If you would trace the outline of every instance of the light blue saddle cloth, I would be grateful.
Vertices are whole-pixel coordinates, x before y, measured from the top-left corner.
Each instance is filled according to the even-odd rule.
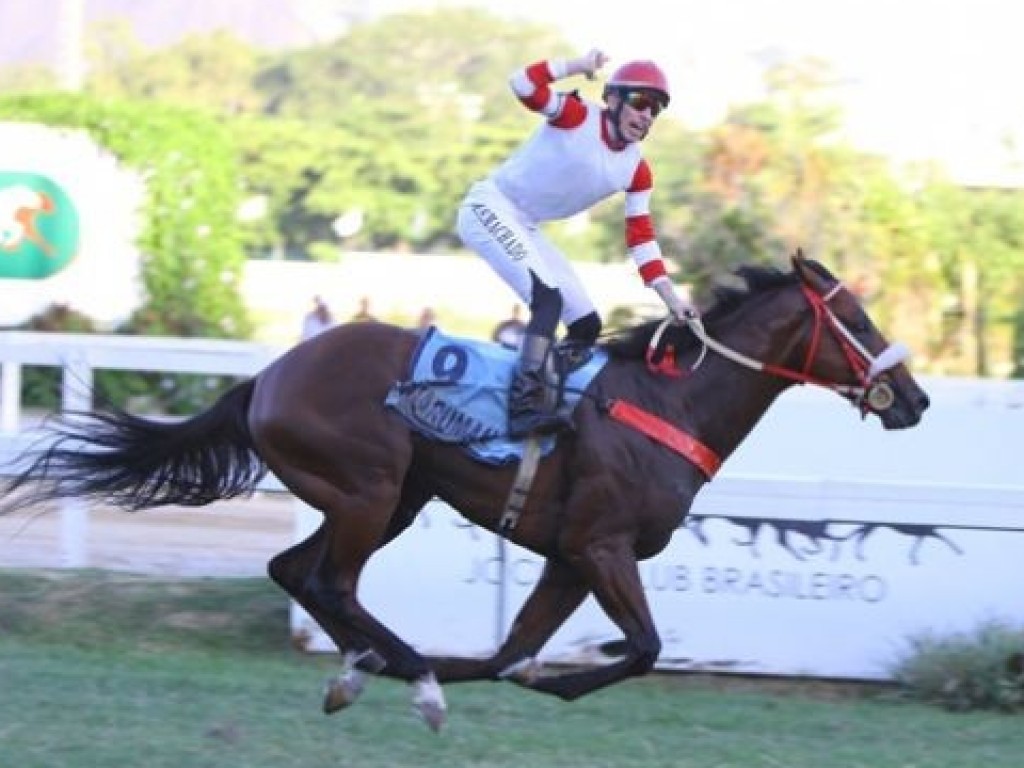
[[[431,439],[462,445],[476,460],[497,465],[518,461],[521,456],[524,441],[509,439],[507,435],[508,390],[518,358],[517,351],[492,343],[447,335],[430,326],[411,358],[409,378],[393,385],[386,398],[386,404],[400,414],[414,430]],[[596,348],[590,360],[570,373],[564,385],[564,401],[570,410],[575,408],[582,392],[607,362],[607,353]],[[546,455],[554,448],[556,439],[554,435],[541,438],[542,455]]]

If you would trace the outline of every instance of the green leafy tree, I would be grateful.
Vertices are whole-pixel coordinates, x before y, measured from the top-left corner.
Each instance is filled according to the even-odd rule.
[[[258,74],[267,56],[227,32],[187,36],[173,46],[155,50],[148,49],[139,42],[131,28],[123,20],[97,24],[91,28],[87,45],[90,68],[87,91],[103,97],[138,101],[149,100],[228,115],[258,112],[264,107],[256,86]]]
[[[100,101],[70,93],[0,98],[0,110],[8,120],[25,120],[81,129],[119,158],[128,167],[140,171],[146,182],[146,197],[139,246],[142,256],[142,273],[145,292],[144,303],[124,330],[155,335],[246,337],[251,330],[238,287],[244,263],[235,216],[238,202],[236,152],[227,135],[215,121],[195,113],[159,105]]]
[[[952,373],[992,375],[994,359],[1009,359],[1011,373],[1016,376],[1017,354],[1014,349],[1020,342],[1019,317],[1022,300],[1022,281],[1020,276],[1024,270],[1024,193],[1014,190],[962,188],[933,173],[919,195],[922,215],[933,257],[942,275],[944,289],[941,301],[940,332],[935,339],[935,357],[948,361]]]
[[[258,77],[268,114],[302,121],[319,131],[340,130],[346,138],[332,155],[322,156],[322,167],[309,177],[312,184],[298,205],[315,209],[313,218],[321,223],[346,211],[357,209],[365,214],[365,231],[344,244],[348,247],[390,247],[407,244],[425,250],[456,245],[452,223],[459,200],[472,181],[486,174],[531,129],[530,117],[509,93],[508,74],[531,58],[568,54],[566,43],[549,29],[506,21],[482,11],[449,9],[426,13],[397,14],[353,29],[351,33],[331,44],[284,55]],[[292,242],[321,240],[320,236],[287,235]]]
[[[781,257],[785,248],[775,234],[769,206],[756,182],[766,163],[766,142],[762,135],[740,124],[728,122],[691,143],[697,155],[689,163],[693,176],[681,191],[679,209],[685,213],[685,223],[680,229],[682,248],[687,254],[683,271],[699,293],[706,293],[723,273],[730,271],[740,264],[753,262],[768,263]]]

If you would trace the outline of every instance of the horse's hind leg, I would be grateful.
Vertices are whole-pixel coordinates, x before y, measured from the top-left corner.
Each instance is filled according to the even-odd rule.
[[[360,648],[371,649],[384,663],[378,673],[411,683],[414,687],[414,706],[431,729],[438,730],[445,719],[446,707],[443,695],[426,660],[369,613],[358,600],[357,589],[360,575],[372,554],[388,540],[391,520],[401,500],[398,486],[379,477],[362,477],[355,493],[346,493],[340,487],[314,476],[303,476],[304,482],[297,482],[303,474],[290,467],[274,469],[281,481],[311,504],[324,512],[325,520],[320,541],[305,553],[309,567],[300,592],[300,604],[313,607],[317,619],[341,647],[350,646],[358,653]]]
[[[356,590],[361,572],[387,531],[385,526],[368,526],[363,518],[354,517],[347,511],[340,515],[335,511],[325,530],[325,546],[306,586],[311,598],[351,632],[366,639],[370,648],[385,661],[380,674],[406,681],[414,685],[413,702],[416,710],[433,730],[437,731],[445,720],[446,706],[442,691],[426,659],[418,653],[368,612],[359,601]]]
[[[367,639],[347,626],[337,622],[332,614],[322,609],[306,586],[318,562],[324,557],[328,535],[326,524],[322,524],[310,537],[273,558],[269,565],[269,576],[299,603],[333,640],[342,653],[343,663],[341,672],[327,681],[323,706],[326,713],[332,713],[353,704],[364,688],[367,674],[381,672],[385,661],[374,652]],[[390,519],[388,529],[379,547],[384,546],[406,530],[432,495],[407,477],[398,507]]]
[[[501,648],[491,658],[479,659],[455,657],[433,657],[430,661],[440,682],[459,682],[475,680],[508,678],[528,685],[534,678],[531,661],[548,640],[579,606],[589,593],[589,588],[577,572],[564,562],[548,560],[540,578],[517,615]]]
[[[323,544],[310,548],[318,554],[301,587],[302,603],[313,607],[342,643],[362,641],[385,661],[382,673],[415,684],[415,705],[431,727],[438,728],[443,717],[443,696],[425,659],[365,610],[358,599],[357,588],[365,564],[387,538],[391,521],[402,500],[402,490],[413,460],[412,432],[383,404],[388,388],[403,374],[416,338],[387,326],[371,324],[363,331],[344,327],[322,337],[324,342],[298,346],[259,375],[248,410],[248,430],[259,456],[286,487],[325,516]]]
[[[341,652],[343,660],[341,672],[328,680],[325,688],[323,706],[324,712],[329,714],[349,706],[357,700],[365,687],[367,672],[377,672],[384,661],[374,655],[367,640],[335,622],[330,615],[322,611],[305,587],[309,574],[323,555],[327,537],[325,525],[321,525],[313,534],[300,543],[274,557],[268,567],[270,577],[301,605],[334,642]]]

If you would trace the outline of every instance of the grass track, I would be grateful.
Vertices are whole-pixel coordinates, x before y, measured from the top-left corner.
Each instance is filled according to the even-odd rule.
[[[407,687],[390,681],[374,681],[361,701],[349,711],[326,718],[319,710],[321,681],[335,667],[329,658],[300,656],[288,647],[285,598],[265,580],[169,581],[96,572],[0,571],[0,768],[89,768],[131,766],[154,768],[356,766],[366,767],[635,766],[690,768],[1019,768],[1024,762],[1024,734],[1019,717],[991,714],[954,715],[883,693],[825,687],[785,687],[686,676],[656,677],[626,683],[569,704],[508,685],[487,683],[446,687],[450,720],[440,736],[433,735],[412,715]]]

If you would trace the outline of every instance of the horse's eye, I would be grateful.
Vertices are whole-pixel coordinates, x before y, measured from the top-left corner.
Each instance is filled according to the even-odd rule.
[[[851,325],[851,330],[854,334],[861,335],[866,335],[870,333],[871,329],[871,325],[867,317],[862,314],[858,317],[855,317]]]
[[[842,313],[839,317],[840,320],[850,332],[858,336],[866,335],[871,333],[873,327],[871,322],[866,313],[861,308],[856,308],[851,311]]]

